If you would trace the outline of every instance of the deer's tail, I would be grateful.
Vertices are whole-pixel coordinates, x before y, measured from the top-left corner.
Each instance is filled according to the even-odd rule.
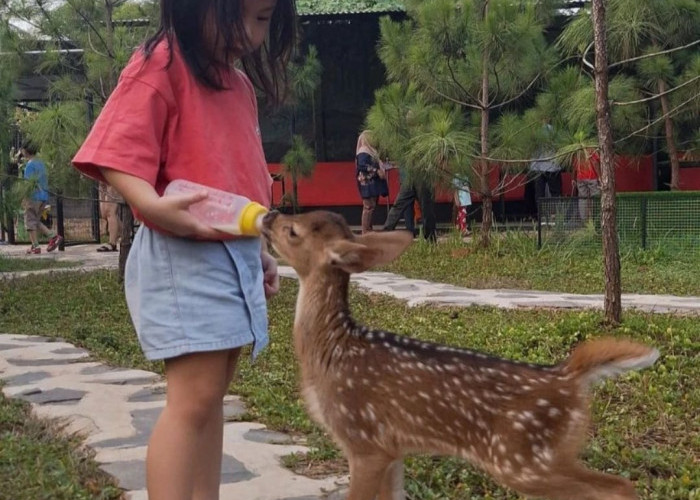
[[[589,383],[593,383],[601,379],[615,376],[628,371],[642,369],[652,365],[659,357],[659,351],[641,344],[627,340],[621,340],[609,338],[603,338],[584,343],[576,348],[567,360],[560,365],[561,370],[566,374],[578,378],[584,379]]]

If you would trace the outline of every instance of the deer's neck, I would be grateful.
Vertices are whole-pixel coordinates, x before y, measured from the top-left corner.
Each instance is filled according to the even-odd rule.
[[[314,273],[300,280],[300,287],[297,301],[294,328],[295,347],[303,367],[324,365],[334,348],[346,342],[354,327],[354,323],[351,318],[348,303],[349,274],[335,270],[330,272],[320,273]]]

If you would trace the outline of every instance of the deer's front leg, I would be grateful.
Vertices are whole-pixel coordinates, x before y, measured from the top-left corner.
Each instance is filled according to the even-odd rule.
[[[347,500],[374,500],[380,489],[383,480],[393,459],[384,454],[368,455],[364,454],[360,455],[349,454],[348,458],[350,469],[350,486]]]
[[[404,483],[404,467],[403,458],[398,459],[393,461],[386,470],[384,477],[381,484],[378,500],[405,500]]]

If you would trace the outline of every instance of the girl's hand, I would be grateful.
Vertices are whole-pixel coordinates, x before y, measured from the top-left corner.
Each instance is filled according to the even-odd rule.
[[[266,299],[268,299],[275,295],[279,292],[280,283],[276,259],[264,250],[261,254],[262,267],[264,274],[264,288]]]
[[[178,236],[214,240],[223,240],[230,239],[230,235],[216,230],[198,221],[188,210],[189,206],[208,197],[206,191],[200,193],[177,195],[169,195],[161,198],[147,181],[130,174],[107,168],[100,169],[106,181],[116,189],[130,205],[136,208],[145,219],[166,231]]]
[[[216,230],[197,220],[188,210],[189,206],[206,198],[208,194],[203,190],[201,193],[171,195],[155,198],[140,207],[140,211],[145,218],[157,226],[177,236],[184,237],[214,240],[221,239],[229,239],[231,236]]]

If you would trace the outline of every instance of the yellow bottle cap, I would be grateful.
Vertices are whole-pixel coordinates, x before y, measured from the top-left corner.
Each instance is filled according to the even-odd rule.
[[[259,221],[263,215],[265,215],[268,211],[265,207],[256,202],[250,202],[242,209],[239,220],[240,234],[248,236],[256,236],[260,235],[261,229]]]

